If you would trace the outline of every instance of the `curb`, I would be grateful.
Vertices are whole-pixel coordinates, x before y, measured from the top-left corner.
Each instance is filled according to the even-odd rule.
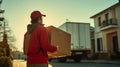
[[[113,64],[120,65],[120,61],[113,62],[107,61],[106,62],[98,61],[94,62],[96,61],[81,61],[81,63],[90,63],[103,64]]]

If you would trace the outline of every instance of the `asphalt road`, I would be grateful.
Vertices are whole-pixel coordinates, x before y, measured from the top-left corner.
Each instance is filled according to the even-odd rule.
[[[92,63],[78,63],[70,62],[62,63],[54,62],[50,62],[49,65],[49,67],[120,67],[120,65],[116,64],[106,64]],[[26,62],[21,60],[22,61],[14,61],[13,66],[16,67],[26,67]]]
[[[112,64],[102,64],[90,63],[52,63],[54,62],[50,63],[53,67],[120,67],[120,65]]]

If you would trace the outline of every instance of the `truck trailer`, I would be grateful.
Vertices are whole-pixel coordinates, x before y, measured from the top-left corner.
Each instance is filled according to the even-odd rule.
[[[85,23],[73,22],[67,22],[65,23],[60,26],[59,25],[59,29],[63,30],[64,31],[69,33],[70,35],[71,33],[71,56],[68,56],[64,59],[69,58],[67,59],[72,59],[76,62],[80,62],[81,59],[88,59],[89,55],[90,57],[91,51],[91,45],[90,30],[90,24],[89,23]]]

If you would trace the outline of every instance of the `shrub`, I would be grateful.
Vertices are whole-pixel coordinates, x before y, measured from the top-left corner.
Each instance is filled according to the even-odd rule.
[[[0,67],[12,67],[13,66],[12,61],[10,57],[6,57],[2,56],[1,58],[0,56]]]
[[[98,59],[98,54],[96,53],[97,54],[93,54],[90,58],[90,60],[94,60]]]

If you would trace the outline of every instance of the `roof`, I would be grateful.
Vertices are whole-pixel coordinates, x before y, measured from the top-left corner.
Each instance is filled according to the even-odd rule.
[[[68,23],[75,24],[89,24],[90,26],[90,23],[78,22],[66,22],[61,25],[59,27],[63,25]]]
[[[101,14],[102,13],[103,13],[109,10],[109,9],[113,9],[118,6],[120,6],[120,3],[116,3],[116,4],[111,6],[104,10],[90,17],[91,18],[93,18]]]
[[[89,24],[91,23],[79,22],[64,22],[67,23],[78,24]]]

